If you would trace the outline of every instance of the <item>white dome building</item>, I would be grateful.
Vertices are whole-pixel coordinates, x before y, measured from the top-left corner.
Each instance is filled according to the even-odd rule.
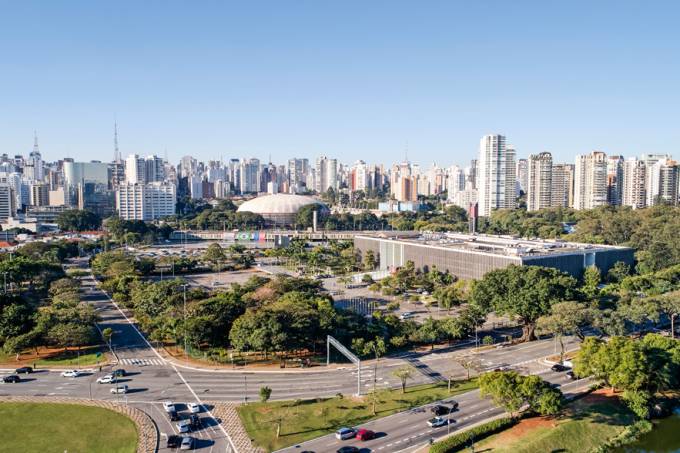
[[[291,225],[295,223],[296,216],[300,209],[309,205],[318,205],[322,211],[328,212],[328,206],[312,197],[299,195],[278,193],[280,194],[265,195],[245,202],[238,207],[237,212],[249,212],[261,215],[265,220],[269,224]]]

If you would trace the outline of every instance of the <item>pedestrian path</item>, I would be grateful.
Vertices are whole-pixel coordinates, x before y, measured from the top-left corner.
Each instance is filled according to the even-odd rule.
[[[128,365],[143,366],[151,366],[153,365],[158,366],[162,366],[167,365],[165,361],[159,358],[121,358],[119,361],[120,364]]]

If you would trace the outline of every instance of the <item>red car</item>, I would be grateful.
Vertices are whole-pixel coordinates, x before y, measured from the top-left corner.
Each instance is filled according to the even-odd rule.
[[[358,440],[364,441],[373,439],[375,437],[375,433],[373,431],[365,429],[359,429],[355,437]]]

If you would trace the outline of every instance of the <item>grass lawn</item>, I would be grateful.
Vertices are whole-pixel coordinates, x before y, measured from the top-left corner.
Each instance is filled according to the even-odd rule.
[[[260,403],[255,403],[238,407],[238,412],[250,437],[261,447],[271,451],[308,440],[334,431],[340,426],[354,426],[372,419],[389,415],[413,407],[422,405],[472,390],[477,388],[476,380],[458,382],[449,394],[446,383],[421,385],[407,388],[405,395],[399,389],[379,392],[380,401],[377,405],[377,415],[373,417],[371,403],[366,396],[362,400],[349,396],[338,398]],[[282,419],[280,438],[276,438],[277,419]]]
[[[558,451],[564,453],[578,453],[588,451],[619,433],[623,428],[635,420],[635,416],[615,398],[602,393],[595,393],[570,403],[566,408],[564,416],[558,418],[536,417],[522,420],[519,424],[503,432],[490,437],[478,443],[475,447],[475,451],[502,453],[540,453]],[[464,452],[471,451],[467,448]]]
[[[16,356],[13,354],[6,354],[0,350],[0,363],[16,366],[33,366],[34,363],[39,366],[66,367],[89,366],[107,362],[107,357],[102,348],[98,346],[92,346],[94,347],[82,348],[78,358],[78,354],[75,350],[63,351],[51,350],[47,353],[42,351],[40,356],[35,356],[34,351],[25,351],[20,357],[19,361],[15,360]],[[101,357],[96,356],[97,352],[102,352]]]
[[[103,408],[65,404],[11,403],[0,403],[0,429],[3,433],[2,450],[7,451],[33,453],[53,452],[58,453],[68,452],[109,453],[135,453],[137,443],[137,432],[133,421],[122,415]]]

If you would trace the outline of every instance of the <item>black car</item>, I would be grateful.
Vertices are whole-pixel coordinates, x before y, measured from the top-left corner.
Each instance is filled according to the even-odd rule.
[[[21,381],[20,377],[17,375],[10,375],[3,377],[3,382],[6,383],[17,383]]]
[[[113,370],[112,373],[114,377],[122,377],[126,376],[126,371],[123,369],[115,369],[117,370]]]
[[[169,435],[167,439],[166,446],[166,448],[178,448],[180,445],[181,441],[181,437],[176,435]]]
[[[200,417],[196,414],[192,414],[189,416],[189,420],[190,422],[192,427],[197,428],[195,427],[200,427],[201,423]]]
[[[557,372],[561,372],[565,371],[570,370],[570,368],[564,365],[560,364],[554,364],[551,368],[552,371]]]
[[[337,450],[337,453],[359,453],[360,450],[357,447],[353,446],[344,446]]]
[[[577,380],[578,378],[573,371],[569,371],[566,373],[566,377],[572,380]]]
[[[33,368],[29,366],[25,366],[23,367],[17,368],[15,371],[15,373],[20,374],[29,374],[33,372]]]
[[[434,415],[439,416],[449,414],[452,410],[448,406],[440,405],[436,405],[431,408],[431,411]]]
[[[179,417],[177,411],[173,409],[173,410],[166,411],[171,422],[172,421],[178,421],[179,419]]]

